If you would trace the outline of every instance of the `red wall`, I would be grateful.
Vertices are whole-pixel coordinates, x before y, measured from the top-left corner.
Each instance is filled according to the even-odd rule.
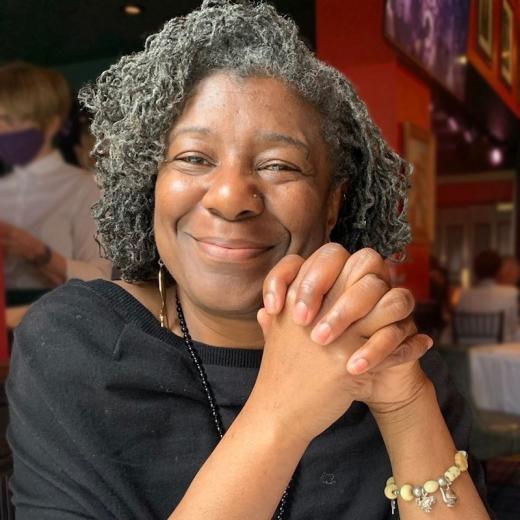
[[[497,180],[495,181],[440,184],[437,188],[437,207],[460,207],[476,205],[495,204],[502,202],[513,202],[514,182],[509,180]]]
[[[338,0],[316,0],[317,34],[317,53],[320,58],[342,71],[351,80],[361,97],[366,101],[370,113],[391,146],[399,152],[402,152],[402,122],[409,121],[421,128],[430,129],[430,88],[410,70],[399,63],[396,50],[388,43],[384,36],[384,2],[380,0],[365,0],[361,2]],[[408,260],[398,268],[400,284],[410,288],[418,300],[428,298],[428,260],[430,244],[412,244],[407,253]]]

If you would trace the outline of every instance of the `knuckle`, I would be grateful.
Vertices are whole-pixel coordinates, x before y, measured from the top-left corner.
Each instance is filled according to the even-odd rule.
[[[393,323],[387,327],[386,333],[389,340],[390,341],[395,344],[399,344],[405,336],[405,332],[401,323]]]
[[[356,254],[357,254],[360,261],[366,266],[379,266],[384,262],[381,256],[378,252],[371,248],[364,248],[359,250]]]
[[[334,255],[339,254],[344,255],[348,255],[348,253],[345,248],[341,245],[337,243],[333,242],[328,242],[330,243],[324,244],[321,248],[321,253],[327,255]]]
[[[375,289],[382,290],[387,292],[390,288],[386,281],[381,278],[381,277],[374,273],[368,273],[361,280],[363,285],[368,289],[375,290]]]
[[[395,360],[400,364],[407,362],[410,358],[413,349],[411,344],[407,341],[402,343],[399,347],[394,353]]]
[[[316,290],[316,281],[311,278],[304,278],[300,283],[298,289],[298,298],[304,298],[310,296],[314,294]]]
[[[402,288],[396,288],[389,291],[389,299],[388,304],[396,314],[398,316],[402,317],[406,317],[410,315],[413,310],[414,306],[414,299],[410,291],[406,289]]]

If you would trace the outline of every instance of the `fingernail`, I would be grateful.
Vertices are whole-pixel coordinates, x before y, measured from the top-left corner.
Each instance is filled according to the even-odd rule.
[[[324,322],[315,327],[311,333],[311,338],[315,343],[325,344],[330,337],[332,332],[330,325],[328,323]]]
[[[363,372],[367,369],[368,365],[368,361],[364,358],[357,358],[348,363],[348,371],[354,374],[359,374]]]
[[[309,312],[307,306],[304,302],[300,301],[295,305],[294,312],[294,322],[300,325],[305,325],[307,321],[308,314]]]
[[[427,341],[427,349],[430,349],[433,345],[434,344],[433,339],[429,337]]]
[[[264,306],[267,312],[270,313],[275,313],[276,311],[276,303],[274,295],[271,293],[267,293],[264,299]]]

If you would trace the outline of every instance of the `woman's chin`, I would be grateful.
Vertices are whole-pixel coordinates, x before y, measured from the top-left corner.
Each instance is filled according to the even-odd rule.
[[[204,287],[193,287],[189,288],[189,296],[193,303],[207,312],[216,315],[225,316],[234,319],[247,319],[256,318],[257,311],[263,306],[262,289],[262,282],[258,283],[240,284],[234,285],[213,283]]]

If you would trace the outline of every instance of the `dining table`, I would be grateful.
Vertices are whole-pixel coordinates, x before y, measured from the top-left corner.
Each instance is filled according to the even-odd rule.
[[[476,346],[469,349],[469,355],[471,390],[474,403],[478,409],[500,411],[506,413],[520,416],[520,343],[502,343]]]

